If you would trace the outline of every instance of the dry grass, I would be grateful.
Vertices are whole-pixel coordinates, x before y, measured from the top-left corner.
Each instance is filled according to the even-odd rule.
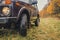
[[[31,29],[28,29],[28,35],[25,37],[20,36],[19,34],[14,32],[10,32],[6,34],[2,37],[0,37],[0,40],[60,40],[60,20],[56,18],[48,17],[50,18],[39,18],[41,19],[39,27],[35,27],[34,25]]]

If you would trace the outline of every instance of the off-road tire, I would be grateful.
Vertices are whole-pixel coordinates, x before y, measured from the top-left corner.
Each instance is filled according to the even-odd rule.
[[[20,17],[18,25],[19,26],[18,30],[19,28],[19,34],[22,36],[26,36],[27,34],[27,22],[28,24],[27,20],[27,16],[24,12]]]
[[[35,26],[39,26],[40,19],[38,17],[35,22]]]

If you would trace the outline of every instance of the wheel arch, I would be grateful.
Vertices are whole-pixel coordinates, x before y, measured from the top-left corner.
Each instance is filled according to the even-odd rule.
[[[18,14],[17,21],[18,23],[19,19],[23,13],[27,14],[28,22],[29,23],[30,23],[30,14],[29,10],[24,7],[22,7],[19,12]],[[29,25],[30,24],[28,24],[28,25]]]
[[[17,16],[18,19],[22,13],[26,13],[28,17],[29,15],[30,17],[30,13],[28,9],[24,7],[22,7],[19,11],[18,15]]]

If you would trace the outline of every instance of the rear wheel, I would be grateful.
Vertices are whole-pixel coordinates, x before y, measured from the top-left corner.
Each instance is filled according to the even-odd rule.
[[[22,14],[20,18],[19,29],[19,34],[23,35],[21,36],[26,36],[27,34],[27,22],[28,24],[27,19],[27,15],[26,14]]]
[[[40,19],[38,17],[35,22],[35,26],[39,26]]]

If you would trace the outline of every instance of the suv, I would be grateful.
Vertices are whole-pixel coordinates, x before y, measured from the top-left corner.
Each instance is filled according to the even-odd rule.
[[[23,35],[21,36],[26,36],[27,34],[27,28],[31,27],[30,26],[30,24],[35,24],[35,26],[38,26],[39,21],[39,17],[37,4],[37,0],[0,0],[0,30],[3,26],[5,30],[7,27],[7,29],[11,29],[12,28],[13,29],[14,28],[18,30],[19,32],[19,34]]]

